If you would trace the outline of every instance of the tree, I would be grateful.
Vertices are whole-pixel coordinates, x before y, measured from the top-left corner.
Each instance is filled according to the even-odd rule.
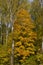
[[[4,26],[5,25],[7,30],[5,31],[7,31],[5,36],[7,36],[7,35],[9,24],[10,22],[10,26],[12,29],[13,21],[16,17],[16,13],[19,9],[23,8],[27,9],[28,3],[26,0],[3,0],[5,1],[1,0],[0,1],[0,12],[2,15],[2,21],[1,21],[3,25],[4,22]],[[25,6],[24,7],[24,5],[25,5]]]
[[[40,1],[38,0],[33,0],[31,7],[31,11],[29,12],[31,12],[31,16],[34,21],[36,28],[37,36],[37,40],[36,44],[37,42],[36,47],[38,46],[37,50],[37,52],[39,48],[41,51],[41,44],[43,33],[43,12],[42,14],[43,8],[41,8]]]
[[[3,32],[3,35],[1,35],[2,36],[2,40],[3,42],[2,43],[3,43],[3,48],[2,48],[2,46],[0,48],[3,49],[4,52],[2,52],[0,51],[0,53],[2,53],[0,54],[2,56],[0,57],[1,58],[0,61],[2,61],[0,64],[2,64],[5,65],[8,62],[9,65],[9,62],[8,62],[9,60],[8,59],[10,59],[10,57],[7,57],[7,55],[6,54],[8,54],[8,56],[9,56],[10,50],[9,51],[7,50],[7,47],[8,45],[6,45],[6,43],[4,42],[4,37],[5,37],[5,40],[8,39],[8,37],[6,38],[7,35],[10,35],[12,31],[12,25],[13,25],[13,22],[15,22],[13,20],[15,20],[16,17],[16,13],[17,11],[22,8],[27,9],[27,5],[28,5],[26,0],[5,0],[3,1],[3,0],[0,0],[0,12],[2,15],[0,18],[1,18],[1,34]],[[11,29],[10,33],[8,31],[9,30],[9,23],[10,23],[10,29]],[[4,43],[5,43],[5,46],[4,46]],[[4,63],[3,63],[3,60],[4,60]],[[7,32],[9,33],[7,34]],[[7,60],[5,60],[7,58]],[[7,52],[9,52],[7,53]],[[5,57],[3,58],[3,57]],[[24,6],[25,5],[25,6]],[[7,40],[8,41],[8,40]],[[8,42],[7,42],[8,43]],[[12,43],[12,42],[11,42]],[[4,48],[4,49],[3,49]],[[6,49],[6,50],[5,49]],[[1,54],[2,54],[2,55]],[[10,55],[11,56],[11,55]],[[1,57],[2,57],[2,58]]]
[[[35,42],[37,38],[37,35],[36,32],[34,30],[35,29],[35,25],[33,24],[33,21],[31,19],[29,14],[28,11],[25,10],[25,9],[20,9],[17,13],[17,15],[16,16],[18,17],[16,19],[14,24],[14,30],[13,33],[9,35],[9,38],[8,39],[10,40],[8,41],[8,45],[11,46],[11,41],[13,40],[11,39],[13,37],[14,41],[16,41],[14,42],[14,59],[16,60],[14,62],[20,62],[20,63],[22,62],[25,61],[25,59],[31,55],[35,54],[35,51],[36,50],[34,45],[35,45]],[[7,47],[11,49],[10,47]],[[13,35],[12,35],[13,34]]]

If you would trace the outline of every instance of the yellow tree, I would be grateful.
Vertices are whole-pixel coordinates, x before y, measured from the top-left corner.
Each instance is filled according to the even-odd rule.
[[[34,26],[32,19],[31,21],[30,14],[28,13],[29,12],[24,9],[20,9],[17,13],[16,17],[17,15],[17,17],[14,24],[14,28],[13,35],[12,34],[10,38],[9,36],[9,46],[11,42],[11,38],[12,36],[15,42],[14,47],[14,55],[15,61],[21,62],[26,60],[25,59],[31,55],[35,54],[35,42],[37,38],[37,35],[35,31],[35,24]]]

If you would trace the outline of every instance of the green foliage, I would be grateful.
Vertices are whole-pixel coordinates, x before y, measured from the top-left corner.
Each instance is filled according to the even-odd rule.
[[[37,52],[40,47],[41,50],[41,45],[43,33],[43,24],[42,26],[43,18],[43,12],[42,14],[43,8],[41,8],[40,1],[38,0],[34,0],[32,3],[31,7],[31,11],[30,11],[32,18],[34,21],[34,23],[36,27],[37,39],[36,44]],[[38,46],[38,47],[37,48],[37,46]]]
[[[30,65],[43,65],[43,54],[38,53],[37,55],[33,55],[28,57],[21,65],[27,65],[25,64]]]
[[[36,57],[35,56],[31,56],[21,65],[38,65],[36,61]]]
[[[7,34],[5,31],[8,31],[9,34],[9,28],[8,27],[9,26],[9,22],[12,25],[13,22],[15,22],[13,21],[16,18],[16,13],[19,9],[24,8],[26,9],[28,5],[28,2],[26,0],[5,0],[3,1],[3,0],[0,0],[0,23],[1,23],[1,27],[2,28],[0,32],[2,33],[1,35],[3,37],[5,36],[6,37]],[[4,27],[2,27],[3,24],[4,22],[5,28]],[[11,23],[11,16],[12,16],[12,23]],[[4,38],[3,38],[3,43],[4,43]],[[4,31],[4,33],[1,32]],[[26,5],[24,6],[24,5]],[[10,26],[10,27],[12,27]],[[10,29],[11,30],[11,28]],[[11,11],[10,10],[11,10]],[[11,14],[12,13],[12,14]],[[4,28],[4,29],[3,28]],[[11,32],[11,31],[10,32]],[[2,35],[3,35],[3,36]],[[6,41],[6,40],[5,40]]]
[[[9,65],[10,57],[9,53],[7,52],[7,48],[4,44],[4,46],[0,45],[0,65]]]

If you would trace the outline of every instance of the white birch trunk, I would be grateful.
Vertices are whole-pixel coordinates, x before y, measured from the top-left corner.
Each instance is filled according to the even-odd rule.
[[[7,41],[8,35],[8,30],[6,28],[6,45],[7,47],[7,43],[8,39]],[[7,26],[6,25],[6,27],[7,27]]]
[[[11,58],[11,65],[14,65],[14,40],[12,43],[12,47]]]
[[[43,51],[43,36],[42,38],[42,53]]]
[[[43,6],[43,0],[39,0],[41,5],[41,9]]]
[[[1,44],[2,42],[2,24],[1,17],[2,19],[2,14],[0,12],[0,19],[1,31]]]
[[[8,0],[9,6],[8,4],[8,9],[10,9],[10,13],[9,11],[10,15],[10,19],[12,32],[13,32],[13,20],[12,16],[13,18],[12,11],[12,6],[11,1],[13,0]],[[12,46],[11,57],[10,65],[14,65],[14,40],[12,38]]]
[[[12,38],[12,46],[11,57],[11,65],[14,65],[14,40]],[[10,19],[12,31],[13,33],[13,24],[12,13],[12,9],[10,6]],[[9,5],[11,6],[11,4]]]

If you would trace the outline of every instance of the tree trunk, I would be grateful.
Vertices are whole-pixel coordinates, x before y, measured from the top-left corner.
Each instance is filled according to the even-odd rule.
[[[14,65],[14,40],[12,38],[12,46],[11,57],[11,65]],[[13,6],[10,6],[10,16],[11,28],[13,33],[13,19],[12,16],[13,18],[12,12],[12,8],[11,7]],[[11,4],[10,3],[10,5],[11,5]]]

